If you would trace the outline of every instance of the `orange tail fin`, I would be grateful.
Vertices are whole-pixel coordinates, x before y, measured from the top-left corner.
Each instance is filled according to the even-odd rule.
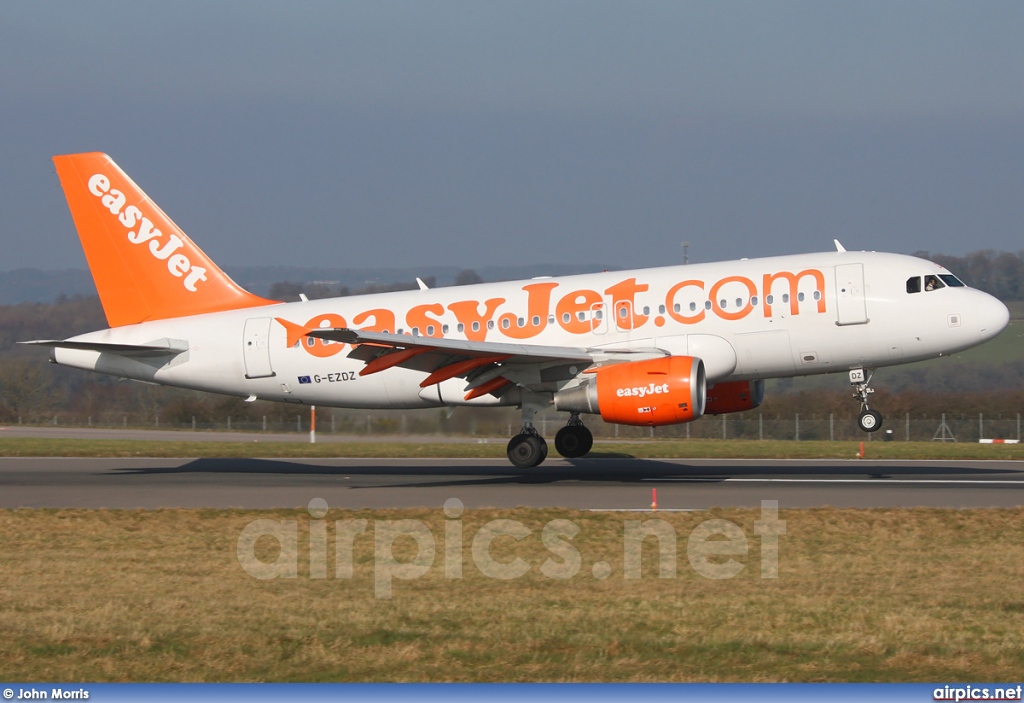
[[[276,303],[245,291],[216,266],[107,155],[100,152],[57,156],[53,159],[109,325],[115,327],[148,321],[266,305]]]

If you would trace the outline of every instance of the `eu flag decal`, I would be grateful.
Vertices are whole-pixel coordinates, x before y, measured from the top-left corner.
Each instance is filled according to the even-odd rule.
[[[299,376],[298,379],[299,384],[310,384],[311,382],[311,377],[307,375],[308,376]]]

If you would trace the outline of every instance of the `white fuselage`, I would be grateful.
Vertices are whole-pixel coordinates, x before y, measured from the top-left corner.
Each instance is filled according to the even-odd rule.
[[[55,349],[57,363],[149,382],[261,399],[352,408],[404,408],[462,404],[491,405],[502,402],[489,394],[464,402],[466,381],[456,378],[422,389],[423,372],[397,367],[362,377],[363,360],[348,358],[349,345],[307,337],[288,347],[286,329],[275,318],[310,327],[347,327],[454,339],[596,349],[647,349],[702,358],[710,382],[808,375],[900,364],[945,355],[990,340],[1008,324],[1006,306],[984,292],[960,286],[908,293],[908,279],[948,272],[932,263],[905,255],[859,252],[833,252],[603,273],[297,302],[149,322],[93,332],[73,339],[90,342],[148,344],[160,340],[186,341],[188,351],[170,359],[135,359],[93,351]]]

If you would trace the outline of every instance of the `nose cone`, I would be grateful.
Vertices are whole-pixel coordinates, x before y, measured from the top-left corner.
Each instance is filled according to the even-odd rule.
[[[1007,327],[1010,317],[1009,311],[1006,305],[996,298],[990,295],[982,293],[974,309],[970,312],[976,328],[984,340],[992,339],[1000,333]]]

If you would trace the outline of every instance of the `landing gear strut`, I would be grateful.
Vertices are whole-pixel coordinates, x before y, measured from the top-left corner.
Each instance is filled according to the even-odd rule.
[[[534,427],[533,420],[539,410],[546,406],[549,402],[538,394],[528,393],[524,391],[521,409],[523,424],[520,433],[512,438],[507,445],[507,457],[512,464],[519,468],[531,468],[539,465],[546,459],[548,452],[547,443]]]
[[[555,434],[555,447],[559,454],[566,458],[578,458],[584,456],[591,450],[593,443],[593,435],[582,423],[579,417],[579,413],[571,413],[568,423]]]
[[[858,417],[858,425],[863,432],[874,432],[881,428],[883,421],[883,416],[877,411],[869,409],[868,396],[875,391],[870,386],[872,374],[869,370],[866,376],[864,369],[854,369],[849,372],[850,382],[853,387],[854,393],[853,397],[860,402],[861,411]]]

